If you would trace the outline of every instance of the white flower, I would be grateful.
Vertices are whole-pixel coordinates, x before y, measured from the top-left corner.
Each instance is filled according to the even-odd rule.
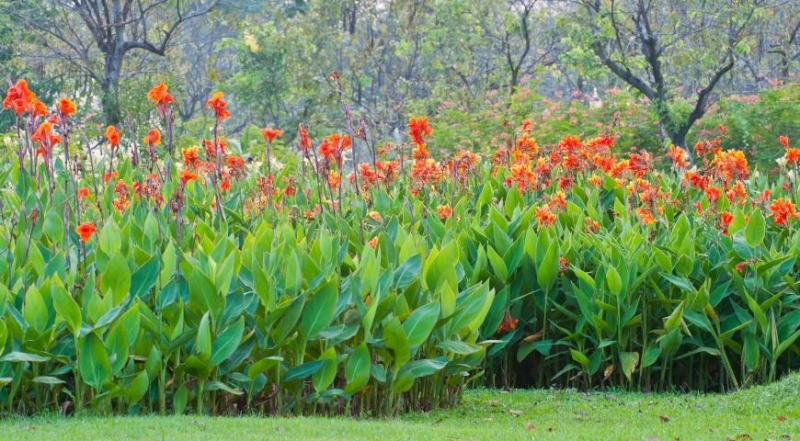
[[[783,168],[786,167],[788,161],[786,157],[785,156],[777,159],[776,158],[776,163],[781,167]]]

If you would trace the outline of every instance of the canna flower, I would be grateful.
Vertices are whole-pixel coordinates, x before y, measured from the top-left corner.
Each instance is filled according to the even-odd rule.
[[[674,167],[678,169],[682,169],[688,167],[689,163],[686,157],[687,152],[683,149],[679,147],[673,145],[669,147],[669,151],[666,156],[668,158],[672,161]]]
[[[772,202],[770,209],[772,212],[772,216],[776,225],[788,225],[788,220],[800,216],[796,210],[795,205],[787,199],[780,198]]]
[[[748,162],[743,152],[738,150],[728,150],[715,153],[712,164],[720,175],[724,178],[726,184],[735,179],[746,179],[749,175]]]
[[[734,218],[733,214],[727,211],[723,211],[720,215],[719,225],[724,235],[728,235],[728,229]]]
[[[505,332],[510,332],[515,330],[519,319],[514,319],[511,315],[510,310],[507,308],[504,314],[504,317],[496,332],[498,333]]]
[[[183,158],[183,162],[186,166],[191,168],[195,168],[200,162],[198,152],[198,147],[196,146],[186,148],[181,150],[182,158]]]
[[[59,100],[58,105],[58,110],[60,114],[64,119],[72,115],[76,112],[76,106],[74,102],[68,98],[64,97]]]
[[[788,150],[787,148],[786,159],[788,164],[797,164],[800,159],[800,149],[796,148],[789,148]]]
[[[375,211],[371,211],[368,213],[368,217],[369,217],[376,222],[382,222],[382,217],[379,212]]]
[[[599,222],[595,221],[590,217],[587,216],[585,219],[586,228],[590,231],[595,232],[599,230],[600,226]]]
[[[93,234],[95,234],[97,230],[94,224],[90,222],[85,222],[78,226],[75,231],[81,238],[83,242],[88,242]]]
[[[428,117],[411,117],[408,126],[409,130],[408,133],[415,145],[425,145],[425,138],[433,133],[433,130],[428,123]]]
[[[185,169],[184,169],[180,171],[180,180],[182,185],[186,185],[189,181],[194,181],[198,179],[198,178],[197,174]]]
[[[719,198],[721,194],[721,190],[716,187],[710,186],[705,190],[705,194],[707,198],[712,204],[716,202]]]
[[[783,135],[779,136],[779,141],[783,146],[786,150],[789,150],[790,149],[789,144],[789,138],[786,136]]]
[[[535,217],[540,227],[545,227],[550,226],[554,224],[556,220],[556,215],[552,213],[548,206],[544,206],[540,207],[535,207]]]
[[[147,94],[147,98],[154,102],[157,106],[164,106],[171,103],[175,101],[171,94],[167,92],[168,87],[165,83],[160,83],[152,88]]]
[[[312,146],[311,140],[310,140],[307,129],[301,125],[298,125],[298,145],[299,149],[303,152],[307,152]]]
[[[146,145],[153,146],[159,145],[161,141],[161,135],[159,130],[153,127],[144,138],[144,142]]]
[[[441,205],[437,207],[437,211],[438,215],[442,220],[446,220],[452,217],[453,212],[452,208],[448,205]]]
[[[115,126],[109,125],[104,134],[104,136],[108,141],[112,147],[117,147],[119,145],[121,133]]]
[[[370,247],[371,247],[376,250],[378,242],[378,237],[373,237],[375,238],[370,239],[368,243]]]
[[[80,200],[88,198],[90,195],[90,191],[89,189],[84,187],[85,188],[79,188],[77,193],[78,197]]]
[[[652,225],[656,220],[653,214],[649,209],[643,208],[638,208],[636,211],[637,216],[644,225]]]
[[[565,193],[559,190],[552,196],[548,204],[549,208],[556,211],[562,211],[566,209],[567,205]]]
[[[328,183],[331,188],[334,188],[338,187],[341,181],[341,175],[336,171],[335,170],[331,170],[328,175]]]
[[[261,130],[264,140],[271,144],[273,143],[274,139],[283,136],[283,131],[278,129],[270,128],[265,128]]]
[[[34,94],[30,90],[26,80],[21,79],[14,85],[8,88],[6,96],[3,101],[3,108],[6,109],[11,108],[17,116],[21,116],[24,113],[31,110],[33,104],[37,101]]]
[[[206,107],[212,109],[215,115],[215,118],[219,121],[223,120],[231,116],[227,108],[227,103],[223,100],[224,94],[223,92],[215,92],[212,96],[206,103]]]

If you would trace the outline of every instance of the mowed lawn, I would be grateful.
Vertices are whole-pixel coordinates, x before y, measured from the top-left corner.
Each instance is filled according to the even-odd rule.
[[[636,394],[620,392],[520,391],[475,390],[467,393],[461,406],[451,409],[384,420],[309,417],[297,418],[227,417],[214,418],[192,416],[144,417],[101,417],[89,416],[62,418],[51,416],[32,418],[13,418],[0,421],[0,432],[4,440],[227,440],[237,441],[275,439],[300,440],[494,440],[677,440],[800,440],[800,375],[795,374],[776,384],[748,389],[732,394]]]

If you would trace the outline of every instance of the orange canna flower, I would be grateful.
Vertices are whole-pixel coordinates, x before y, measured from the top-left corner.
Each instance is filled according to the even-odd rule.
[[[335,170],[331,170],[328,175],[328,183],[331,188],[334,188],[338,187],[341,181],[341,175],[336,171]]]
[[[540,227],[545,227],[550,226],[554,224],[557,218],[555,214],[551,212],[550,208],[547,206],[540,207],[535,207],[535,217]]]
[[[185,185],[190,181],[194,181],[198,179],[198,178],[197,174],[185,169],[184,169],[180,171],[180,178],[181,184]]]
[[[90,222],[85,222],[80,225],[75,229],[76,233],[80,236],[83,242],[88,242],[93,234],[95,234],[97,230],[94,224]]]
[[[674,167],[680,169],[685,168],[690,164],[686,158],[687,152],[683,149],[673,145],[669,147],[669,151],[666,156],[668,158],[672,161]]]
[[[68,98],[64,97],[59,100],[58,105],[59,112],[61,116],[65,118],[73,115],[76,111],[76,106],[74,102]]]
[[[281,137],[283,135],[283,131],[278,129],[270,128],[265,128],[261,130],[261,132],[263,137],[265,141],[269,142],[271,144],[275,138]]]
[[[800,158],[800,149],[796,148],[788,148],[787,151],[786,155],[787,163],[792,164],[796,164]]]
[[[439,216],[442,220],[446,220],[452,217],[453,212],[452,208],[448,205],[441,205],[437,207],[437,212]]]
[[[425,138],[433,133],[433,130],[428,123],[428,117],[411,117],[408,126],[409,129],[408,133],[415,145],[420,145],[425,144]]]
[[[144,138],[144,143],[151,146],[155,146],[160,144],[161,140],[161,135],[159,130],[153,127]]]
[[[167,93],[168,87],[165,83],[160,83],[152,88],[147,94],[147,98],[148,98],[156,104],[162,106],[172,103],[175,101],[171,94]]]
[[[307,129],[302,126],[302,124],[298,126],[298,146],[301,151],[305,152],[311,148],[312,144],[310,139],[308,133]]]
[[[87,188],[79,188],[78,191],[78,198],[82,200],[88,198],[90,195],[90,190]]]
[[[368,243],[371,248],[376,249],[378,242],[378,237],[373,237],[375,238],[370,239]]]
[[[118,146],[120,141],[121,133],[115,126],[109,125],[104,134],[104,136],[108,141],[112,147],[112,148]]]
[[[181,152],[184,164],[188,167],[192,168],[196,167],[199,162],[198,149],[197,145],[189,148],[182,149]]]
[[[800,216],[796,210],[795,205],[788,199],[781,198],[772,202],[769,209],[772,211],[772,215],[776,225],[788,225],[788,220]]]
[[[707,198],[712,204],[716,202],[719,198],[721,194],[721,190],[716,187],[710,186],[705,190],[705,194]]]
[[[223,120],[231,116],[227,108],[227,103],[223,99],[224,95],[223,92],[215,92],[210,99],[206,102],[206,107],[210,108],[215,114],[216,120]]]
[[[637,216],[644,225],[651,225],[656,222],[656,220],[653,214],[649,209],[643,208],[638,208],[636,211]]]
[[[376,211],[371,211],[368,213],[368,217],[369,217],[376,222],[380,222],[382,221],[382,217],[380,213]]]

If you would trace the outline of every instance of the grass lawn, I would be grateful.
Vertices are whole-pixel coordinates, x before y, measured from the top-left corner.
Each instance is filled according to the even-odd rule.
[[[796,374],[776,384],[754,388],[728,395],[599,393],[548,391],[518,391],[507,393],[491,390],[470,391],[459,408],[425,414],[414,414],[391,420],[355,420],[343,418],[274,418],[240,417],[212,418],[191,416],[173,417],[58,417],[16,418],[0,421],[0,432],[6,440],[100,440],[113,439],[136,440],[252,440],[275,439],[308,440],[326,439],[437,440],[596,440],[800,440],[800,374]]]

